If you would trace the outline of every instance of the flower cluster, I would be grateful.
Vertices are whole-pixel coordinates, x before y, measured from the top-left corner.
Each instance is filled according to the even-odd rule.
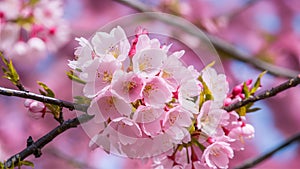
[[[224,103],[229,96],[229,87],[224,74],[218,74],[212,66],[208,66],[199,72],[192,66],[185,66],[180,58],[184,55],[185,51],[170,52],[171,45],[162,45],[158,39],[151,39],[146,31],[139,29],[131,45],[123,29],[118,26],[109,33],[97,32],[89,41],[83,38],[76,38],[80,45],[75,52],[77,59],[69,62],[69,66],[77,73],[78,77],[85,82],[83,89],[84,96],[91,99],[91,103],[87,111],[90,115],[95,115],[94,120],[99,125],[99,133],[92,138],[89,146],[102,148],[107,152],[134,158],[153,158],[153,168],[228,168],[229,159],[234,157],[234,150],[243,150],[244,139],[253,137],[254,133],[253,127],[245,122],[245,117],[240,116],[234,111],[228,112],[223,109]]]
[[[62,1],[60,0],[4,0],[0,2],[0,36],[1,40],[0,47],[0,51],[6,52],[6,56],[12,57],[23,56],[43,56],[47,51],[55,51],[67,41],[69,37],[69,28],[66,22],[63,18],[63,14]]]

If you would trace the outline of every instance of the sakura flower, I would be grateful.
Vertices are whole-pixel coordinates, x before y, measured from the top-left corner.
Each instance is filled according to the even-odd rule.
[[[119,117],[125,116],[129,116],[131,112],[131,106],[123,100],[113,95],[110,91],[107,91],[103,94],[99,95],[95,98],[92,101],[87,111],[90,114],[95,114],[96,117],[95,118],[97,122],[103,122],[108,120],[109,119],[113,120]]]
[[[187,129],[190,125],[191,127],[192,122],[191,117],[192,119],[192,114],[185,111],[181,108],[178,106],[177,106],[168,111],[165,118],[163,122],[163,128],[166,132],[166,133],[170,135],[172,139],[174,139],[175,143],[177,141],[182,141],[184,138],[188,133]]]
[[[179,102],[182,106],[184,108],[192,113],[197,114],[198,114],[199,108],[199,96],[201,89],[199,81],[197,81],[194,79],[190,80],[185,82],[186,83],[181,84],[178,90],[178,98]]]
[[[75,69],[79,69],[81,70],[88,66],[90,64],[91,64],[94,58],[93,56],[95,56],[92,45],[90,44],[88,40],[82,37],[80,38],[75,38],[76,41],[78,41],[80,46],[76,48],[76,49],[74,53],[77,58],[77,60],[69,61],[69,67],[75,70]]]
[[[96,54],[102,57],[105,57],[108,61],[118,59],[116,60],[123,61],[126,59],[130,49],[130,45],[123,29],[119,26],[117,28],[113,28],[109,34],[104,32],[98,32],[93,36],[92,40],[92,44],[94,47]]]
[[[123,145],[132,144],[136,142],[137,138],[141,137],[142,135],[141,129],[140,128],[137,123],[136,123],[132,120],[128,118],[122,117],[118,117],[120,118],[113,119],[109,126],[117,131],[119,140]]]
[[[171,87],[172,85],[173,90],[176,90],[178,86],[181,82],[184,77],[188,75],[187,69],[180,60],[179,60],[182,55],[184,55],[185,52],[182,50],[181,51],[175,52],[169,56],[168,57],[164,63],[162,67],[162,71],[161,71],[160,75]]]
[[[221,134],[222,135],[223,133],[222,129],[219,127],[222,125],[227,125],[228,123],[229,115],[225,110],[218,108],[218,104],[217,106],[214,101],[206,101],[202,106],[199,114],[197,118],[197,127],[203,132],[209,136],[219,135]]]
[[[24,60],[24,55],[28,60],[31,57],[40,57],[44,56],[46,52],[50,51],[51,52],[55,51],[68,41],[70,32],[68,24],[63,18],[63,9],[61,0],[47,0],[30,2],[14,0],[4,0],[0,2],[0,11],[1,15],[0,22],[0,38],[1,36],[0,50],[5,52],[5,56],[19,58],[21,55]]]
[[[145,49],[160,49],[161,45],[158,39],[150,39],[148,35],[147,34],[143,34],[138,37],[138,41],[136,45],[136,51],[141,51]]]
[[[93,137],[89,143],[89,147],[91,147],[93,149],[100,147],[108,153],[110,152],[110,145],[111,143],[109,135],[110,135],[107,131],[107,130],[103,131],[101,133],[97,134]]]
[[[83,92],[84,92],[85,96],[89,97],[93,97],[98,93],[100,93],[106,90],[111,85],[114,73],[121,68],[121,64],[117,62],[113,61],[100,61],[100,58],[97,58],[92,61],[92,63],[82,70],[79,77],[83,80],[86,81]]]
[[[245,143],[244,139],[250,139],[254,137],[254,127],[251,125],[244,122],[242,122],[241,126],[231,129],[228,135],[231,138],[235,139],[235,141],[231,143],[232,147],[237,150],[242,150],[245,148],[243,148]]]
[[[163,50],[159,49],[145,49],[135,54],[132,59],[133,65],[133,71],[136,73],[141,74],[141,76],[146,77],[153,77],[160,72],[161,68],[162,68],[163,64],[167,57],[166,53]]]
[[[162,119],[163,121],[164,109],[160,108],[154,108],[151,106],[139,106],[134,115],[133,119],[139,124],[140,124],[141,128],[146,135],[154,137],[155,136],[156,136],[162,132],[161,123]]]
[[[143,92],[143,97],[146,105],[152,106],[155,107],[164,107],[165,103],[169,102],[171,100],[172,94],[170,90],[162,78],[158,77],[154,77],[154,78],[148,80],[148,82],[146,82]]]
[[[112,81],[112,92],[113,92],[118,96],[128,102],[133,102],[137,100],[142,98],[142,91],[144,87],[144,80],[141,78],[136,74],[132,72],[128,73],[127,73],[120,70],[115,72]]]
[[[221,142],[218,142],[218,141],[213,143],[207,147],[206,148],[203,153],[202,160],[211,168],[228,168],[229,158],[233,158],[234,154],[234,153],[229,143],[219,141]]]
[[[138,41],[139,36],[144,34],[147,35],[148,33],[149,32],[145,29],[141,27],[138,27],[136,30],[135,39],[132,40],[132,45],[130,50],[128,56],[131,57],[136,53],[136,45]]]
[[[229,90],[228,82],[226,80],[226,76],[223,74],[217,74],[217,73],[214,68],[208,67],[204,69],[202,73],[202,77],[209,89],[212,93],[215,103],[221,108]]]

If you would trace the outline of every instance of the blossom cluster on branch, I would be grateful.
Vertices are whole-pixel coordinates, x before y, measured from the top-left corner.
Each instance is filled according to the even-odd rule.
[[[94,121],[99,125],[98,133],[91,139],[90,146],[94,148],[99,147],[110,153],[133,158],[152,158],[154,168],[170,168],[174,167],[185,168],[228,168],[229,159],[233,158],[235,151],[243,150],[244,140],[254,136],[254,128],[246,122],[245,114],[240,114],[234,111],[228,112],[224,110],[223,106],[245,98],[244,88],[250,89],[250,82],[238,86],[230,93],[225,74],[218,74],[211,64],[199,72],[192,66],[186,66],[180,58],[184,55],[185,51],[170,52],[171,45],[164,45],[156,38],[151,39],[146,31],[139,28],[131,45],[124,31],[120,26],[112,29],[110,33],[98,32],[89,41],[83,38],[76,38],[80,45],[75,51],[76,59],[69,61],[69,65],[77,76],[84,82],[83,92],[84,96],[91,99],[91,103],[87,111],[88,114],[95,115]]]
[[[0,2],[0,36],[1,40],[0,47],[0,51],[4,52],[6,56],[11,57],[30,56],[29,59],[34,56],[39,57],[45,56],[47,51],[55,51],[69,40],[70,30],[67,21],[63,17],[63,5],[61,0],[42,0],[44,1],[36,0],[4,0]]]

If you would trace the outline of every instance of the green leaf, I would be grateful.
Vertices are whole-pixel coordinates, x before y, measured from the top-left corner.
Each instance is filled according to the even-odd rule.
[[[39,2],[41,0],[30,0],[28,3],[28,4],[33,6]]]
[[[247,109],[247,113],[255,112],[260,110],[262,109],[257,107],[255,108]]]
[[[240,108],[236,111],[239,115],[240,116],[245,116],[246,114],[246,107],[244,106]]]
[[[245,98],[249,98],[250,96],[249,88],[248,87],[245,81],[243,84],[243,93],[245,94]]]
[[[3,169],[4,169],[4,165],[1,161],[0,163],[0,168]]]
[[[29,166],[33,168],[34,168],[34,164],[32,162],[25,160],[24,161],[20,161],[19,163],[22,167],[22,165]]]
[[[53,91],[45,84],[39,81],[37,81],[38,85],[43,88],[43,90],[39,89],[40,94],[42,94],[42,95],[55,98],[55,95]],[[45,105],[51,112],[54,116],[54,117],[58,119],[60,116],[61,111],[59,106],[58,105],[54,105],[46,103]]]
[[[201,76],[199,76],[198,79],[202,84],[203,88],[202,92],[200,94],[200,98],[199,107],[201,108],[203,103],[208,100],[212,100],[214,99],[212,94],[207,85]]]
[[[261,85],[261,79],[267,72],[268,71],[263,71],[265,72],[260,73],[253,87],[250,92],[252,94],[254,94]]]
[[[3,70],[4,75],[3,77],[11,81],[14,85],[18,85],[20,83],[19,79],[20,81],[19,75],[13,65],[12,60],[7,60],[1,52],[0,51],[0,56],[2,60],[3,64],[4,62],[5,67],[2,67],[2,72]]]
[[[53,97],[54,99],[55,95],[54,92],[45,84],[39,81],[37,81],[38,85],[44,89],[45,90],[41,92],[41,89],[40,92],[41,94],[46,96]]]
[[[84,96],[75,96],[74,99],[75,101],[74,102],[78,104],[82,104],[89,105],[91,101],[91,99]]]
[[[67,75],[69,79],[73,80],[74,81],[82,84],[86,84],[86,82],[78,77],[79,76],[75,75],[73,71],[68,71],[70,72],[66,72]]]
[[[191,140],[193,144],[195,144],[197,146],[203,151],[206,149],[205,146],[200,143],[199,142],[196,138],[192,138],[192,140]]]

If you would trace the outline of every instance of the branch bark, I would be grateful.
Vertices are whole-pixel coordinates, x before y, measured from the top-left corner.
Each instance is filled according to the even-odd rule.
[[[22,91],[0,87],[0,95],[13,96],[18,97],[31,99],[42,102],[60,106],[60,107],[64,107],[69,109],[70,110],[77,110],[81,111],[86,112],[87,108],[87,106],[85,105],[77,104],[70,102],[54,98],[41,95],[26,91]]]
[[[236,103],[230,105],[226,107],[224,107],[225,110],[229,112],[246,105],[250,103],[251,103],[264,99],[274,96],[281,92],[290,88],[293,87],[298,86],[296,85],[300,84],[300,75],[298,75],[298,76],[291,79],[283,83],[278,86],[271,88],[273,89],[267,90],[265,91],[260,94],[251,97]]]
[[[15,155],[9,158],[4,164],[5,168],[8,168],[12,166],[13,163],[15,167],[16,165],[17,167],[19,160],[23,160],[29,156],[33,154],[37,151],[40,151],[43,147],[49,143],[55,138],[67,130],[71,128],[75,128],[76,127],[82,123],[88,122],[90,120],[94,117],[86,114],[84,114],[78,117],[64,122],[39,139],[35,142],[34,142],[23,150]]]
[[[227,56],[245,63],[247,63],[258,69],[262,70],[266,70],[271,74],[275,76],[283,77],[288,78],[292,78],[296,76],[300,73],[299,71],[291,70],[287,68],[280,67],[263,61],[253,56],[247,54],[237,49],[232,45],[217,37],[206,33],[206,35],[217,51],[223,55]],[[114,0],[136,10],[140,12],[150,12],[150,13],[147,13],[149,18],[156,19],[163,22],[167,23],[181,29],[187,33],[188,33],[196,37],[201,39],[205,38],[202,34],[196,31],[188,25],[179,20],[174,20],[174,18],[170,18],[166,15],[152,15],[151,16],[151,12],[159,12],[158,10],[154,9],[151,8],[139,1],[123,0]]]

